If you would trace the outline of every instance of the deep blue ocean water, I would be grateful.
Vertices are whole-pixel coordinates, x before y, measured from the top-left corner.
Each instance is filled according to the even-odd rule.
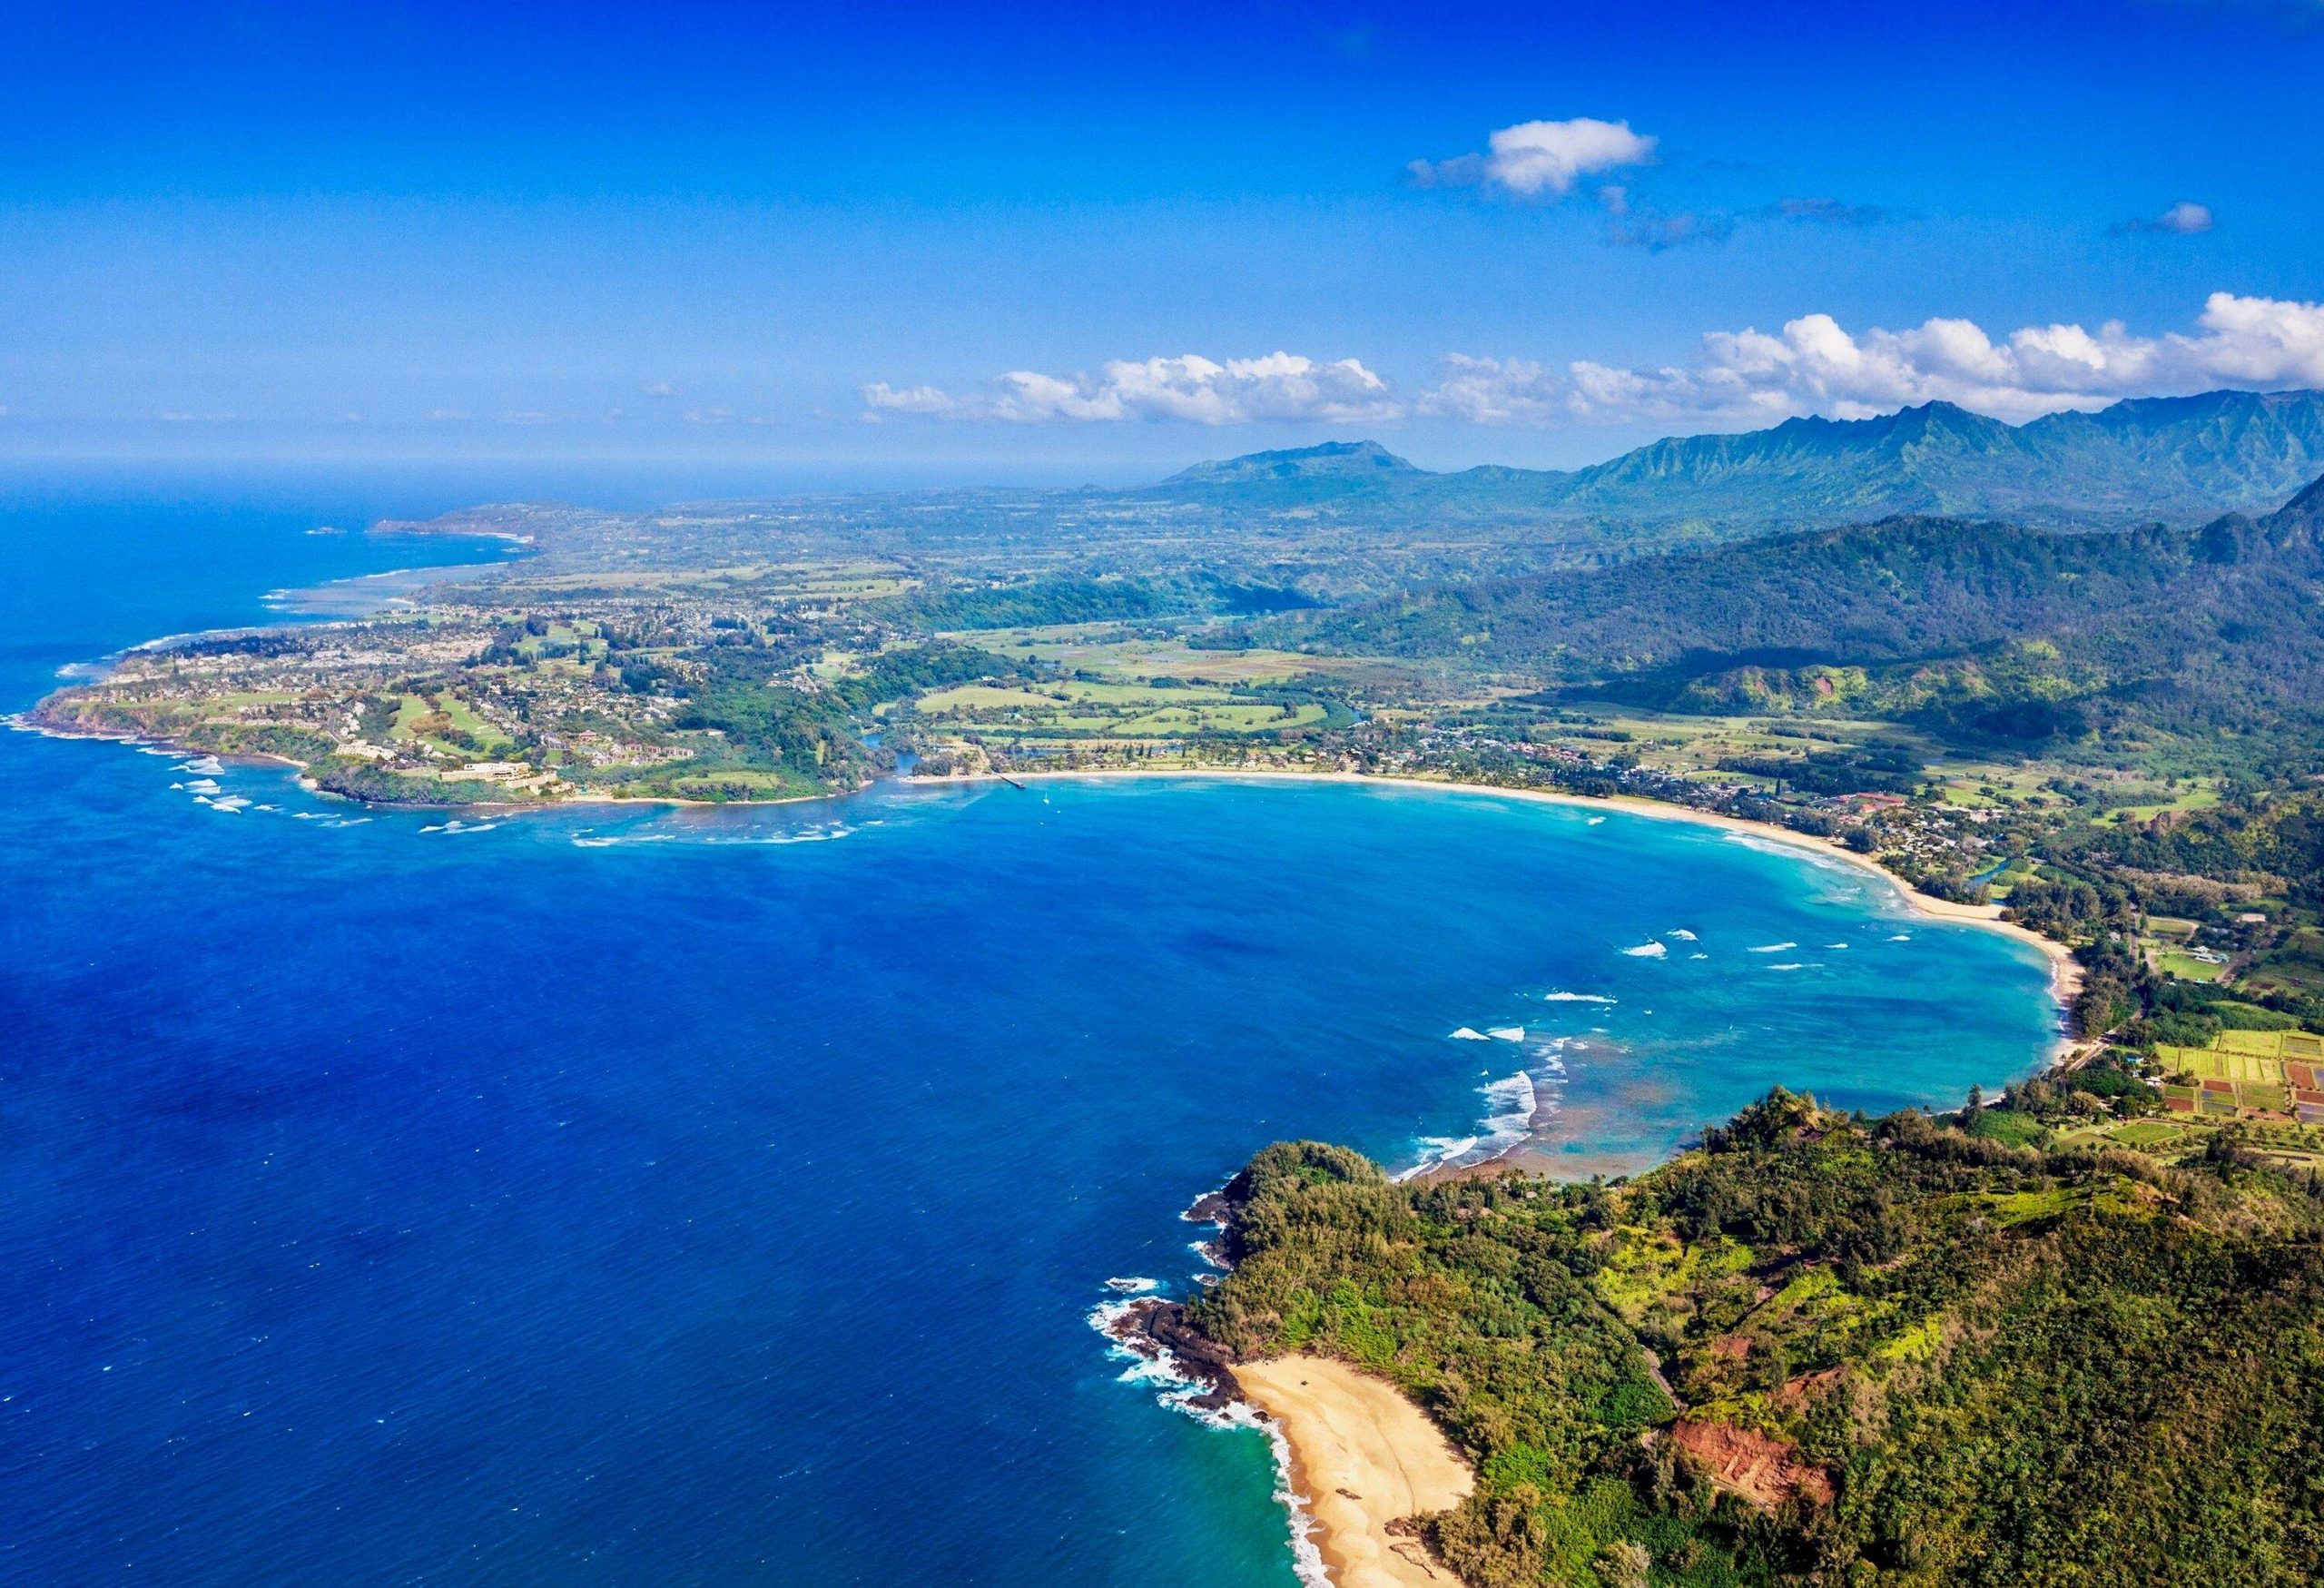
[[[251,809],[198,804],[175,757],[0,733],[0,1581],[171,1583],[1290,1583],[1292,1556],[1264,1442],[1162,1410],[1087,1324],[1109,1276],[1152,1276],[1182,1289],[1198,1266],[1178,1211],[1271,1139],[1320,1135],[1407,1167],[1506,1124],[1531,1091],[1548,1149],[1579,1171],[1644,1162],[1777,1080],[1866,1109],[1950,1100],[2036,1065],[2054,1026],[2038,955],[1994,934],[1910,918],[1875,879],[1678,824],[1469,794],[1178,782],[907,791],[754,813],[573,810],[486,824],[315,801],[278,768],[226,767],[218,779]],[[65,666],[157,634],[264,619],[263,591],[413,562],[414,544],[302,532],[522,490],[470,480],[230,480],[29,488],[0,505],[0,709],[29,705]]]

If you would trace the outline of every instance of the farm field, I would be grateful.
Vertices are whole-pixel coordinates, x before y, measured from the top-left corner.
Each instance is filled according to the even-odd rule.
[[[2174,1115],[2221,1118],[2270,1117],[2308,1125],[2324,1125],[2324,1037],[2303,1031],[2229,1031],[2221,1032],[2207,1048],[2157,1046],[2157,1055],[2169,1075],[2189,1077],[2192,1083],[2169,1082],[2162,1088],[2166,1109]]]

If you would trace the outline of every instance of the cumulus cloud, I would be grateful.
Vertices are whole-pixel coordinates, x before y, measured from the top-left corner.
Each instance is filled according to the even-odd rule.
[[[1225,425],[1259,420],[1359,422],[1394,419],[1403,409],[1383,379],[1353,358],[1325,363],[1279,350],[1261,358],[1217,361],[1195,354],[1107,362],[1098,375],[1057,376],[1031,370],[1009,370],[980,392],[957,394],[927,385],[901,388],[876,381],[862,389],[868,419],[893,413],[1012,423],[1091,422],[1141,420]]]
[[[1550,426],[1571,418],[1568,385],[1561,376],[1539,363],[1518,359],[1499,360],[1458,354],[1446,355],[1442,376],[1415,403],[1415,411],[1429,417],[1446,418],[1489,425]]]
[[[2173,204],[2155,217],[2133,219],[2117,223],[2112,229],[2117,233],[2156,233],[2180,235],[2198,234],[2212,231],[2214,224],[2213,213],[2207,205],[2182,201]]]
[[[1563,196],[1583,177],[1652,161],[1658,139],[1635,133],[1628,123],[1582,117],[1563,121],[1534,121],[1506,127],[1489,134],[1487,151],[1437,162],[1415,159],[1406,167],[1413,179],[1423,186],[1484,186],[1497,188],[1519,197],[1556,199]]]
[[[1859,419],[1935,399],[2014,421],[2072,409],[2093,409],[2125,397],[2191,392],[2224,386],[2267,389],[2324,387],[2324,303],[2211,294],[2192,332],[2138,337],[2119,322],[2026,326],[1997,340],[1972,321],[1939,318],[1901,331],[1873,328],[1853,334],[1827,314],[1802,315],[1771,334],[1754,330],[1709,333],[1691,364],[1643,370],[1575,360],[1560,378],[1521,360],[1448,359],[1443,376],[1415,405],[1422,411],[1489,423],[1547,424],[1574,419],[1691,423],[1743,429],[1803,414]]]

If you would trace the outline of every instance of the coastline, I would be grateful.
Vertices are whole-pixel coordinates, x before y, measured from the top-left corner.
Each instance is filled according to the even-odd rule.
[[[2068,946],[2004,918],[2001,905],[1969,905],[1936,899],[1915,889],[1876,860],[1833,843],[1770,824],[1627,794],[1593,797],[1551,790],[1518,789],[1445,779],[1335,772],[1187,767],[1183,768],[1107,768],[973,774],[900,779],[907,784],[930,787],[990,782],[1147,779],[1195,779],[1331,783],[1487,794],[1521,801],[1595,809],[1614,808],[1644,817],[1709,826],[1817,857],[1836,861],[1882,881],[1912,912],[1932,919],[1973,925],[2007,936],[2039,950],[2049,964],[2052,997],[2059,1008],[2062,1030],[2050,1058],[2052,1065],[2064,1060],[2079,1045],[2063,1025],[2083,982],[2083,972]]]
[[[1434,1560],[1411,1521],[1453,1508],[1473,1490],[1475,1476],[1434,1422],[1397,1387],[1334,1358],[1294,1355],[1238,1365],[1236,1374],[1245,1398],[1279,1429],[1286,1451],[1290,1487],[1305,1500],[1317,1552],[1335,1588],[1442,1588],[1453,1575]]]
[[[2043,953],[2049,966],[2052,996],[2059,1010],[2061,1029],[2048,1060],[2054,1068],[2080,1048],[2069,1026],[2070,1010],[2083,985],[2083,972],[2068,946],[2004,918],[2001,905],[1965,905],[1924,894],[1874,859],[1837,843],[1770,824],[1628,794],[1593,796],[1425,777],[1251,768],[1172,767],[1031,770],[1005,774],[994,772],[926,776],[902,774],[892,779],[901,786],[928,789],[1002,782],[1019,788],[1031,782],[1157,779],[1341,784],[1482,794],[1532,803],[1623,811],[1649,819],[1691,823],[1838,863],[1881,881],[1914,914],[1979,927],[2024,942]],[[787,805],[853,797],[877,785],[879,780],[851,789],[748,801],[711,801],[675,796],[577,793],[552,800],[443,803],[375,801],[320,790],[304,762],[266,752],[226,752],[189,748],[167,739],[91,729],[44,720],[38,704],[5,717],[5,725],[47,737],[125,744],[148,744],[254,764],[280,764],[294,769],[310,794],[391,809],[472,811],[511,816],[579,805],[714,808]]]
[[[1031,782],[1157,779],[1338,784],[1475,793],[1534,803],[1600,809],[1613,808],[1650,819],[1691,823],[1844,864],[1882,882],[1914,914],[1974,926],[2018,940],[2042,952],[2049,967],[2051,995],[2059,1011],[2060,1028],[2046,1067],[2062,1066],[2082,1047],[2071,1029],[2071,1009],[2083,986],[2083,974],[2068,946],[2004,918],[2001,905],[1965,905],[1924,894],[1872,858],[1827,841],[1770,824],[1627,794],[1595,796],[1423,777],[1249,768],[1174,767],[1064,769],[894,777],[898,785],[927,789],[1001,782],[1019,788]],[[42,719],[38,704],[5,718],[7,726],[48,737],[124,744],[151,744],[255,764],[278,764],[293,768],[309,794],[391,809],[473,811],[498,815],[534,814],[580,805],[714,808],[786,805],[848,798],[866,792],[881,780],[852,789],[739,802],[583,792],[547,801],[479,801],[442,804],[373,801],[320,790],[304,762],[264,752],[226,752],[190,749],[168,740],[68,726]]]

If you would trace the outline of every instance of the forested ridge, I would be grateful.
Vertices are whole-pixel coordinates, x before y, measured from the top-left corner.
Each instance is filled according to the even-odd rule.
[[[1272,618],[1248,626],[1237,639],[1326,653],[1462,657],[1481,665],[1541,671],[1571,689],[1678,710],[1843,710],[2035,739],[2126,724],[2185,733],[2304,728],[2324,717],[2323,481],[2260,521],[2228,517],[2196,531],[2154,528],[2097,535],[1954,519],[1901,518],[1534,576],[1427,590],[1308,616]]]
[[[2324,1188],[2249,1158],[2225,1133],[2199,1161],[2171,1169],[2133,1154],[2021,1150],[1915,1113],[1867,1121],[1779,1091],[1707,1135],[1702,1148],[1628,1184],[1568,1184],[1521,1177],[1398,1186],[1357,1155],[1311,1142],[1270,1147],[1229,1188],[1232,1273],[1189,1313],[1208,1336],[1244,1357],[1316,1350],[1384,1374],[1416,1396],[1477,1465],[1475,1495],[1427,1527],[1435,1548],[1472,1588],[1522,1584],[2129,1585],[2290,1585],[2324,1579]]]
[[[2197,524],[2224,510],[2264,511],[2324,469],[2324,393],[2224,391],[2122,401],[2096,413],[2060,412],[2015,426],[1939,400],[1854,420],[1798,416],[1761,430],[1667,438],[1572,472],[1484,466],[1443,474],[1419,469],[1373,442],[1334,443],[1201,464],[1128,496],[1205,501],[1249,512],[1318,510],[1343,516],[1512,522],[1687,525],[1722,535],[1867,520],[1897,514],[2007,516],[2050,525]]]

